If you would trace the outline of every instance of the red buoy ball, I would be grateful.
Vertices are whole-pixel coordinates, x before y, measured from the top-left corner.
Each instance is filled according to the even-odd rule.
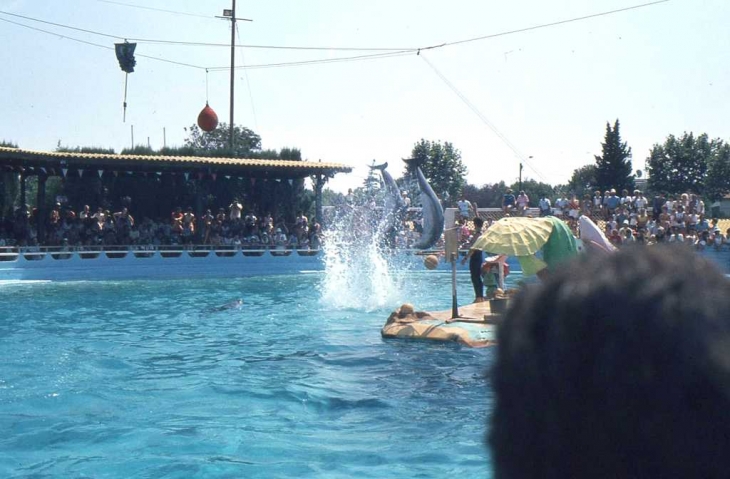
[[[206,102],[206,105],[200,113],[197,121],[198,125],[203,131],[208,132],[213,131],[217,127],[218,123],[218,119],[217,115],[213,109]]]

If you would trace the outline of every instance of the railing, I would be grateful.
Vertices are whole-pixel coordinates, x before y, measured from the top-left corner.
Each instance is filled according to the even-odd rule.
[[[289,256],[293,254],[300,256],[316,256],[321,253],[319,249],[309,249],[269,247],[215,246],[205,245],[171,246],[166,245],[156,246],[123,246],[96,246],[72,248],[58,246],[54,247],[0,247],[0,262],[16,261],[21,257],[27,261],[39,261],[48,256],[55,260],[68,260],[76,256],[82,260],[97,259],[101,257],[112,259],[122,259],[131,255],[137,258],[151,258],[157,256],[164,258],[177,258],[187,256],[192,258],[219,257],[234,257],[238,255],[250,257],[260,257],[268,253],[272,256]]]

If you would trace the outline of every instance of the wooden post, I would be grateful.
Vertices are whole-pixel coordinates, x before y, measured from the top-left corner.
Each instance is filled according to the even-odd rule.
[[[24,171],[20,173],[20,209],[24,208],[27,203],[26,194],[26,175]]]
[[[315,187],[315,221],[320,224],[320,227],[322,227],[323,217],[322,192],[324,181],[323,175],[319,174],[316,176]]]
[[[45,201],[46,203],[46,186],[47,176],[44,174],[39,174],[38,177],[37,204],[37,216],[36,220],[37,236],[38,242],[42,245],[46,239],[46,226],[47,218]]]
[[[233,154],[235,144],[234,135],[234,91],[235,69],[235,44],[236,22],[236,0],[232,0],[231,31],[231,54],[230,77],[230,113],[229,136],[231,155]]]

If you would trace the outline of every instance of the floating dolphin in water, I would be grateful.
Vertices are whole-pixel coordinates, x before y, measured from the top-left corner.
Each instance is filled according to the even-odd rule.
[[[405,203],[401,195],[400,190],[392,176],[386,170],[388,163],[386,162],[381,165],[370,166],[371,169],[376,169],[380,171],[385,184],[386,193],[383,217],[384,221],[382,231],[389,232],[395,227],[399,213],[405,208]]]
[[[420,240],[412,247],[416,249],[426,249],[432,247],[439,239],[443,233],[444,225],[444,218],[443,209],[439,200],[431,187],[427,182],[420,168],[416,167],[417,178],[420,191],[420,198],[422,207],[423,221],[423,231]]]
[[[204,310],[203,313],[214,313],[219,312],[236,309],[240,309],[243,304],[243,299],[237,299],[232,301],[231,301],[222,305],[211,307]]]

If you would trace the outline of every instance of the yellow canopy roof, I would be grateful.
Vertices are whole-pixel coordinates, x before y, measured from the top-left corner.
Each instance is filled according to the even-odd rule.
[[[485,233],[480,236],[474,244],[472,248],[494,253],[505,254],[513,256],[522,256],[533,255],[544,246],[553,230],[553,226],[549,219],[541,218],[505,217],[492,224]]]

